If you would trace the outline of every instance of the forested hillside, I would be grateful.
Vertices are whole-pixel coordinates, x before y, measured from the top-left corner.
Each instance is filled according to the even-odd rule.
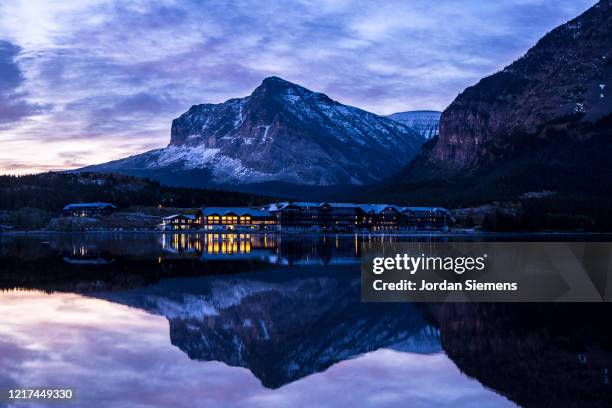
[[[86,173],[45,173],[37,175],[17,176],[0,176],[0,210],[11,211],[27,208],[35,208],[52,212],[59,212],[67,203],[92,202],[110,202],[121,208],[133,206],[150,206],[197,207],[205,205],[250,206],[270,202],[270,198],[248,194],[232,192],[189,188],[166,187],[157,182],[123,175]]]

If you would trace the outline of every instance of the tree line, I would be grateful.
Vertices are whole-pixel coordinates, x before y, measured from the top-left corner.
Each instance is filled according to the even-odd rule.
[[[244,193],[203,189],[165,186],[156,181],[115,174],[81,173],[56,173],[52,172],[34,175],[14,176],[6,175],[0,177],[0,211],[14,211],[30,208],[59,213],[66,204],[86,202],[109,202],[120,208],[135,206],[191,207],[210,206],[254,206],[273,201],[273,198]]]

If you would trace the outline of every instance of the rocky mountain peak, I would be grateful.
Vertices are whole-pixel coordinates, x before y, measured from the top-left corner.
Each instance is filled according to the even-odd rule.
[[[425,138],[401,123],[357,108],[341,104],[325,95],[274,76],[266,78],[248,97],[232,99],[222,103],[195,105],[172,122],[170,144],[165,148],[104,165],[88,168],[94,171],[115,171],[141,175],[145,173],[154,178],[166,177],[176,179],[181,171],[188,171],[192,180],[196,172],[201,172],[202,183],[196,186],[244,184],[276,182],[316,186],[343,185],[361,185],[375,182],[389,176],[415,156]]]
[[[290,88],[294,89],[299,88],[303,90],[311,93],[312,92],[303,87],[288,81],[284,79],[277,76],[271,76],[265,78],[253,93],[257,93],[259,91],[276,93],[280,94],[284,91]]]
[[[250,101],[254,102],[259,99],[268,100],[272,100],[279,104],[276,108],[282,110],[285,104],[293,105],[298,102],[305,103],[320,103],[334,105],[336,102],[323,93],[315,92],[297,84],[285,80],[279,77],[273,76],[264,79],[260,85],[255,89],[250,97]]]

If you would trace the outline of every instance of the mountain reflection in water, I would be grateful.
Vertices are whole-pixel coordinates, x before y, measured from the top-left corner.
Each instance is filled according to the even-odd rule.
[[[481,386],[478,382],[463,375],[443,353],[415,354],[384,348],[335,364],[326,371],[311,375],[277,389],[267,389],[247,369],[231,367],[218,361],[202,362],[189,359],[183,352],[168,343],[168,322],[164,318],[136,309],[73,294],[44,294],[37,292],[18,291],[1,294],[0,312],[5,317],[0,328],[0,382],[4,387],[31,384],[57,384],[74,388],[77,400],[65,405],[72,407],[120,408],[137,407],[240,407],[365,406],[376,407],[405,406],[407,401],[418,407],[453,407],[458,406],[501,407],[512,405],[508,400]]]
[[[5,291],[0,296],[0,313],[5,317],[0,328],[0,387],[56,384],[74,387],[78,398],[74,406],[347,406],[432,406],[511,406],[515,403],[527,406],[607,406],[612,401],[607,373],[612,365],[608,305],[376,304],[360,302],[359,258],[362,244],[384,240],[425,239],[420,237],[342,235],[334,236],[293,236],[236,234],[184,235],[128,234],[63,234],[43,237],[0,236],[0,282]]]

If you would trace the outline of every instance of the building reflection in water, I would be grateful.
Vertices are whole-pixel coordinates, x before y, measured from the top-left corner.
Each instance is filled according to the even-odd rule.
[[[292,234],[233,232],[209,233],[173,233],[111,236],[99,235],[60,236],[44,243],[43,248],[48,256],[59,253],[66,263],[102,265],[115,262],[119,258],[146,260],[152,260],[159,265],[171,260],[230,261],[242,260],[281,265],[306,265],[359,264],[363,250],[374,248],[382,243],[409,242],[416,241],[425,246],[440,241],[446,241],[449,237],[439,236],[415,236],[380,234]],[[24,257],[39,257],[41,249],[33,245],[26,245],[19,239],[7,246],[14,253],[17,247]]]
[[[206,255],[239,255],[248,254],[261,250],[273,250],[277,247],[275,237],[266,235],[255,235],[247,233],[213,233],[208,234],[162,234],[162,247],[166,253],[193,253],[199,256]]]
[[[82,244],[75,244],[69,249],[62,250],[62,258],[67,264],[82,265],[106,265],[115,262],[115,257],[105,251],[100,250],[94,246],[91,247],[81,243]]]
[[[326,235],[293,235],[237,233],[212,233],[192,234],[170,233],[161,235],[161,246],[165,254],[173,256],[190,257],[197,257],[203,260],[221,260],[252,259],[271,263],[292,265],[299,264],[358,263],[361,256],[362,243],[367,247],[374,243],[387,242],[394,242],[399,238],[396,236],[361,234],[348,235],[344,234]]]

